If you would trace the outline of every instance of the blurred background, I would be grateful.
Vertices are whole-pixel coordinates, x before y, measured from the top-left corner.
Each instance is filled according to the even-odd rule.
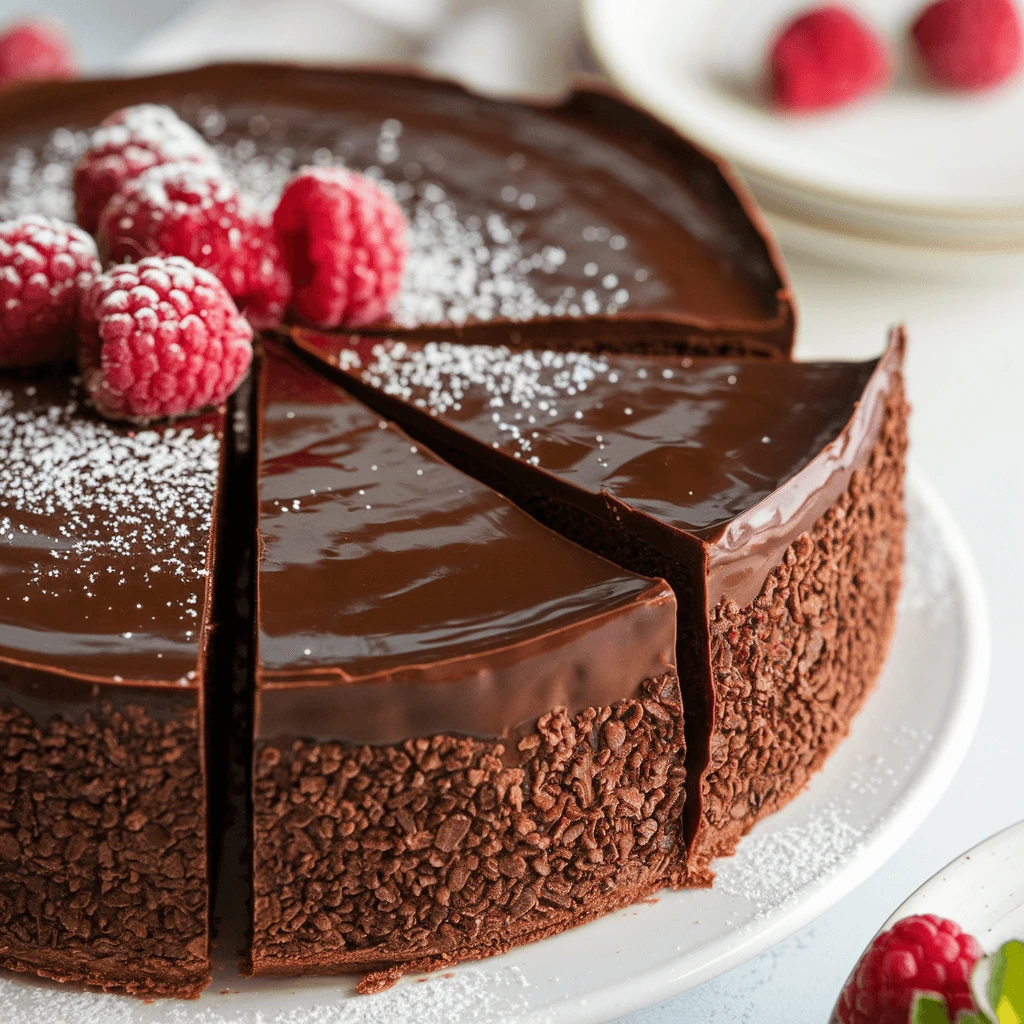
[[[736,162],[766,210],[786,252],[801,317],[799,355],[865,357],[879,353],[887,326],[903,320],[910,330],[909,389],[914,406],[913,458],[937,487],[966,532],[979,564],[991,612],[994,642],[993,673],[984,720],[966,761],[939,807],[893,859],[833,910],[762,956],[689,993],[624,1019],[628,1024],[825,1022],[847,973],[866,943],[896,906],[954,855],[1024,815],[1024,788],[1019,785],[1024,696],[1018,652],[1020,582],[1024,575],[1021,393],[1024,385],[1024,89],[1019,80],[985,95],[952,96],[922,85],[904,44],[894,44],[893,88],[844,114],[795,119],[782,117],[761,99],[767,35],[802,5],[782,0],[477,0],[37,0],[29,5],[0,0],[0,24],[31,14],[57,19],[65,26],[86,72],[159,69],[242,55],[344,62],[380,61],[417,64],[490,92],[556,95],[580,72],[606,75],[634,98]],[[882,0],[853,5],[892,37],[902,38],[916,3]]]

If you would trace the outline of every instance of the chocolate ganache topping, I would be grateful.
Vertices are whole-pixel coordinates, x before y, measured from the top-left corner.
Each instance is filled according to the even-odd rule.
[[[0,658],[95,681],[188,683],[195,677],[206,620],[210,579],[207,570],[222,438],[221,417],[215,414],[144,430],[104,422],[87,408],[76,382],[68,378],[23,379],[0,377],[0,646]]]
[[[708,606],[726,596],[748,604],[791,540],[813,523],[845,489],[853,468],[875,441],[891,379],[902,363],[903,341],[899,334],[882,359],[865,362],[786,362],[749,358],[712,358],[532,350],[448,342],[394,341],[351,337],[346,345],[331,336],[296,328],[292,335],[304,350],[337,367],[364,398],[445,449],[469,451],[522,482],[525,489],[550,494],[599,518],[626,520],[634,531],[658,547],[699,544],[709,551]]]
[[[649,342],[669,333],[699,347],[787,354],[792,344],[793,312],[780,259],[752,204],[723,166],[647,114],[602,91],[586,88],[554,106],[502,102],[472,95],[456,85],[415,75],[263,65],[223,65],[149,78],[40,84],[0,95],[0,173],[11,182],[0,202],[0,218],[30,212],[72,218],[71,169],[88,142],[87,131],[116,107],[143,102],[171,104],[209,139],[226,169],[260,202],[272,205],[289,175],[305,164],[343,164],[377,178],[398,198],[409,218],[410,257],[391,323],[380,328],[432,335],[474,325],[492,340],[528,337],[557,319],[561,342],[635,327]]]
[[[674,666],[675,601],[667,584],[632,575],[548,531],[495,492],[458,472],[287,354],[271,345],[262,377],[260,507],[258,736],[296,735],[381,744],[446,732],[501,736],[554,707],[604,706],[634,695],[645,679],[663,675]]]

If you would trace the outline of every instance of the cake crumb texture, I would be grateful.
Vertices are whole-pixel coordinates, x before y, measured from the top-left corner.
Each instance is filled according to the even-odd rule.
[[[843,738],[881,672],[893,633],[902,574],[905,529],[904,480],[908,409],[900,382],[888,397],[880,435],[866,463],[853,473],[849,487],[816,525],[793,542],[752,603],[743,609],[726,598],[710,615],[712,674],[716,707],[708,770],[703,783],[704,824],[696,846],[697,859],[732,854],[738,841],[760,818],[777,810],[797,796]]]
[[[132,994],[194,996],[210,981],[210,965],[207,936],[206,827],[197,712],[191,709],[166,720],[156,720],[135,704],[117,709],[103,701],[76,719],[55,715],[43,726],[18,706],[0,707],[0,965],[63,981],[78,981]],[[0,664],[0,684],[7,670]]]
[[[380,747],[297,741],[264,744],[256,751],[254,778],[254,917],[253,972],[259,974],[383,971],[385,984],[406,969],[434,969],[489,955],[549,935],[645,897],[663,886],[682,861],[681,812],[684,794],[682,713],[676,676],[668,675],[645,682],[640,697],[572,716],[563,708],[554,709],[516,742],[441,735]]]

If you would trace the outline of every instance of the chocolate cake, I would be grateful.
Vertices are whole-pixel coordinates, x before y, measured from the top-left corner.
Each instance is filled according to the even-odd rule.
[[[338,369],[354,392],[461,467],[512,497],[537,518],[628,569],[668,579],[679,601],[679,669],[688,726],[688,831],[696,863],[728,852],[757,819],[791,800],[842,737],[881,667],[891,635],[901,575],[904,522],[902,491],[906,413],[902,385],[903,337],[898,333],[882,359],[867,363],[823,363],[526,350],[447,343],[342,339],[299,329],[292,334],[307,353]]]
[[[635,901],[677,879],[683,869],[684,744],[675,652],[675,600],[667,584],[629,574],[552,533],[494,492],[450,467],[326,381],[316,382],[298,359],[271,349],[262,376],[258,599],[259,661],[256,678],[253,810],[254,973],[281,974],[435,966],[494,953]]]
[[[369,989],[408,971],[480,957],[559,931],[669,886],[710,885],[712,857],[729,852],[756,820],[792,799],[839,741],[878,676],[892,631],[902,558],[905,425],[900,334],[880,360],[860,364],[792,363],[794,312],[782,263],[753,206],[718,161],[604,89],[584,87],[554,106],[490,100],[418,75],[260,65],[227,65],[147,78],[33,85],[0,94],[0,220],[29,213],[74,219],[71,172],[99,120],[126,103],[168,103],[204,135],[228,174],[269,211],[286,179],[303,164],[343,164],[379,180],[407,213],[410,255],[391,317],[354,338],[281,327],[281,343],[269,341],[253,403],[236,396],[235,410],[139,431],[96,420],[69,378],[0,381],[0,935],[0,965],[146,995],[194,995],[209,980],[208,900],[229,769],[248,771],[252,971],[263,975],[370,971]]]
[[[215,415],[144,431],[112,426],[85,409],[76,383],[68,378],[22,380],[0,376],[0,745],[0,965],[143,995],[194,995],[209,982],[205,719],[213,659],[212,630],[213,531],[224,425]]]

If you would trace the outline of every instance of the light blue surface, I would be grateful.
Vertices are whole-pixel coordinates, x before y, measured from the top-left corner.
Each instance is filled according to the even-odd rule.
[[[1015,602],[999,603],[994,595],[1017,595],[1024,558],[1013,540],[1001,554],[997,545],[978,541],[1018,536],[1006,511],[1017,506],[1016,494],[1002,493],[998,484],[989,501],[972,501],[972,489],[992,487],[993,475],[980,472],[976,458],[979,448],[994,449],[985,464],[1019,465],[1019,450],[1009,442],[1013,431],[997,430],[991,406],[938,445],[949,414],[943,389],[922,360],[911,374],[911,393],[917,405],[919,434],[918,457],[960,519],[976,549],[992,604],[996,645],[993,692],[978,740],[946,798],[909,843],[878,873],[833,910],[759,958],[691,992],[621,1020],[627,1024],[824,1024],[846,975],[874,931],[909,894],[949,860],[994,831],[1024,816],[1024,789],[1017,785],[996,800],[989,780],[1020,765],[1016,758],[1024,710],[1016,645],[1006,642],[1020,631]],[[802,337],[823,335],[848,321],[859,321],[851,336],[869,338],[874,351],[881,324],[908,316],[932,345],[932,359],[962,357],[966,350],[959,340],[979,333],[968,310],[1000,309],[989,330],[1006,332],[1007,317],[1024,313],[1017,301],[991,291],[953,286],[936,293],[921,286],[846,276],[840,284],[822,268],[793,261],[793,276],[805,316]],[[29,12],[57,16],[69,26],[86,69],[115,68],[127,52],[149,32],[188,9],[196,0],[38,0],[30,5],[0,0],[0,23]],[[984,344],[981,364],[967,360],[958,379],[963,392],[987,396],[994,380],[1024,379],[1024,361],[1016,338],[1001,353]]]

